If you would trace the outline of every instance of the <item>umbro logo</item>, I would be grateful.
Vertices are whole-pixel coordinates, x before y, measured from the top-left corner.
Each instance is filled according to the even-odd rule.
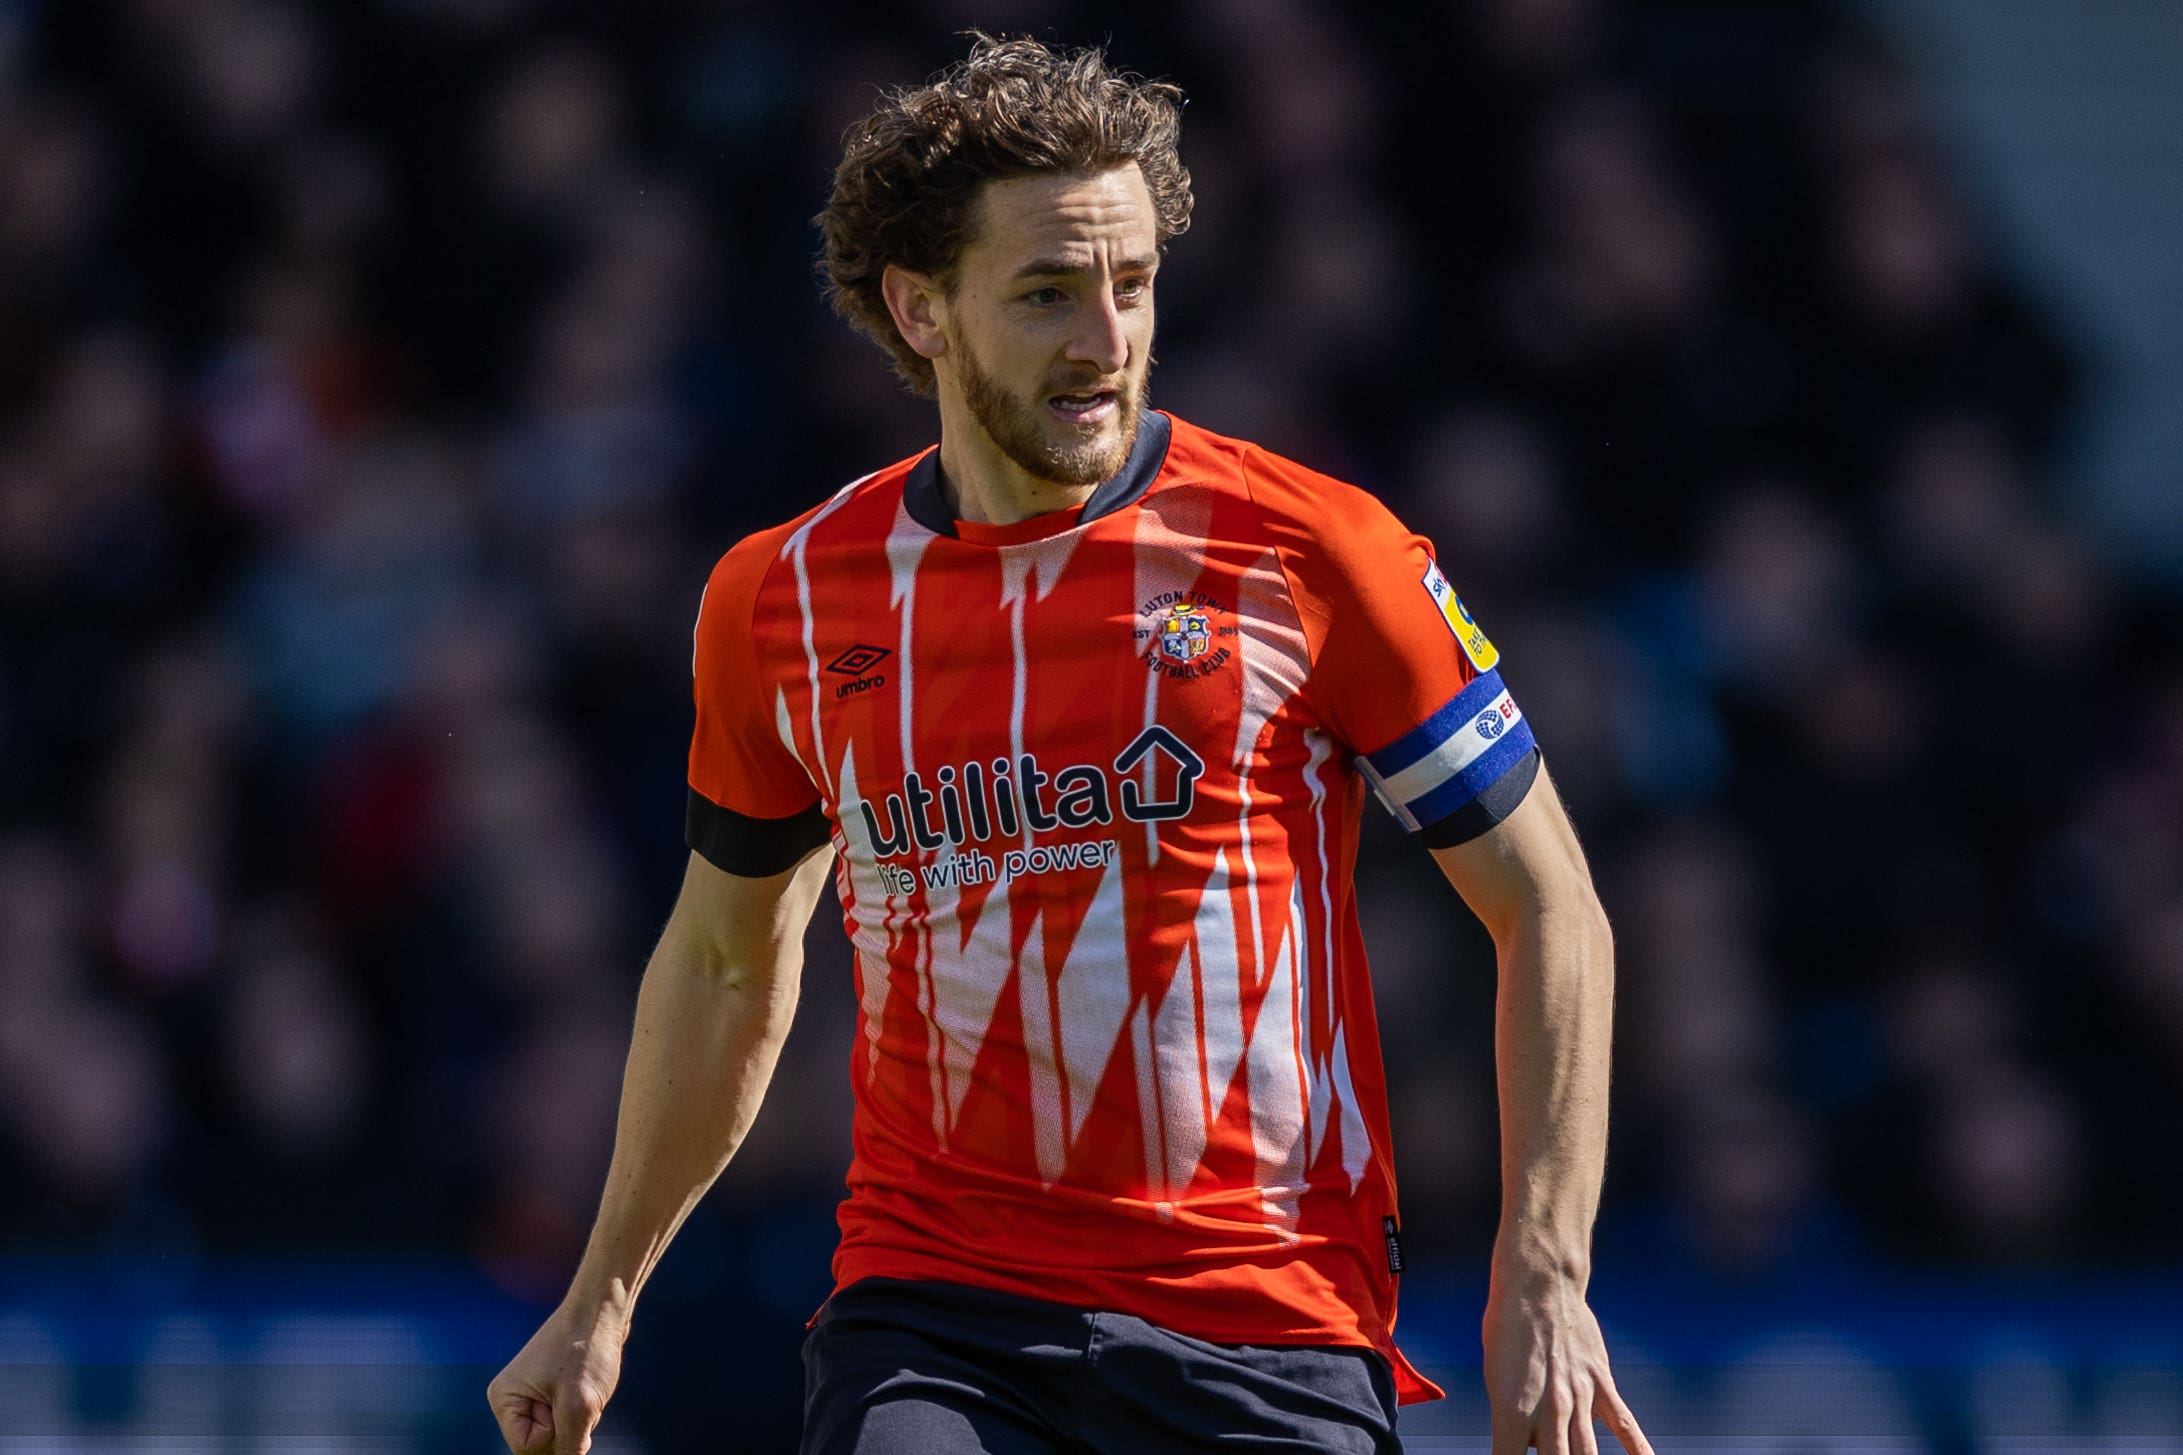
[[[854,677],[861,676],[892,654],[891,649],[863,644],[858,644],[841,653],[828,664],[826,670]]]
[[[887,679],[884,674],[869,673],[892,654],[891,649],[864,644],[857,644],[836,656],[827,666],[827,670],[855,679],[838,685],[836,691],[837,700],[886,686]]]

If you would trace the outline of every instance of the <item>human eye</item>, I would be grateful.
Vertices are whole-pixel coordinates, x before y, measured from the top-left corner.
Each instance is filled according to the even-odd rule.
[[[1032,290],[1024,295],[1024,301],[1037,306],[1053,306],[1063,301],[1065,297],[1063,290],[1055,286],[1049,285]]]
[[[1149,297],[1152,289],[1152,281],[1149,275],[1140,275],[1119,280],[1116,285],[1116,295],[1122,302],[1137,302]]]

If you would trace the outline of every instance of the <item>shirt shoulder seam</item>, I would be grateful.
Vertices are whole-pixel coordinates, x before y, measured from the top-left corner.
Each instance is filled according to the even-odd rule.
[[[1308,672],[1300,694],[1309,701],[1320,667],[1321,645],[1313,641],[1313,633],[1301,605],[1295,578],[1279,542],[1268,533],[1268,547],[1282,576],[1290,607],[1305,643]],[[1238,469],[1246,499],[1263,529],[1271,509],[1261,499],[1255,485],[1253,472],[1257,462],[1269,454],[1255,443],[1244,442],[1238,458]]]

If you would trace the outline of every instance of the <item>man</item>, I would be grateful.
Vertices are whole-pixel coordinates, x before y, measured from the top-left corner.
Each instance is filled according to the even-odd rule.
[[[1372,1004],[1350,880],[1365,782],[1422,839],[1497,940],[1505,1201],[1484,1332],[1496,1451],[1595,1452],[1595,1416],[1633,1452],[1649,1448],[1617,1393],[1584,1288],[1604,1149],[1611,984],[1610,938],[1576,842],[1486,640],[1430,557],[1370,496],[1144,406],[1160,253],[1190,217],[1175,89],[1109,73],[1099,53],[985,39],[928,87],[893,95],[850,139],[823,222],[833,300],[940,409],[940,444],[731,549],[711,575],[697,623],[688,874],[640,993],[616,1146],[598,1221],[567,1298],[488,1392],[512,1450],[581,1451],[616,1380],[635,1297],[668,1241],[749,1128],[794,1008],[802,933],[831,864],[857,959],[856,1140],[832,1296],[807,1340],[806,1452],[1395,1450],[1395,1404],[1439,1396],[1393,1345],[1400,1228]]]

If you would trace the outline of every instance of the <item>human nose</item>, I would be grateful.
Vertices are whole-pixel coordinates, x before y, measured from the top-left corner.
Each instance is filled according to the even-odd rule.
[[[1122,312],[1111,295],[1101,292],[1088,306],[1080,311],[1067,353],[1069,360],[1091,363],[1104,374],[1118,373],[1129,359],[1129,341],[1125,332]]]

